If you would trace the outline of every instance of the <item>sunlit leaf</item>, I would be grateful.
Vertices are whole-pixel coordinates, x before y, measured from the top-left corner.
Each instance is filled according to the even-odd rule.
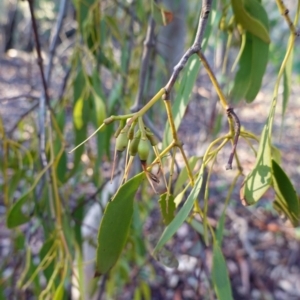
[[[269,127],[268,122],[264,127],[264,128],[262,133],[255,165],[253,169],[246,177],[241,188],[240,195],[242,201],[244,205],[249,205],[253,204],[259,200],[268,189],[270,187],[272,178],[271,173],[272,164],[271,163],[271,149],[269,133]]]
[[[77,129],[81,129],[82,128],[84,123],[83,118],[83,112],[84,100],[83,98],[79,98],[75,103],[75,105],[73,111],[73,118],[75,126]]]
[[[106,208],[100,225],[98,237],[98,244],[96,258],[96,276],[107,273],[114,265],[117,261],[124,247],[128,234],[133,212],[133,202],[135,193],[145,177],[144,173],[140,173],[131,179],[121,187],[115,196],[108,204]]]

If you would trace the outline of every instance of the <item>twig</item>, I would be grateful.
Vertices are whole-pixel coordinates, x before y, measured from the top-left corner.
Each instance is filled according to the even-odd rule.
[[[228,108],[227,111],[228,117],[233,119],[235,124],[235,132],[233,144],[232,150],[225,170],[232,169],[232,163],[233,159],[236,149],[240,133],[240,128],[241,126],[239,118],[238,118],[233,109],[234,108]]]
[[[294,24],[289,15],[289,11],[282,0],[276,0],[276,2],[281,14],[282,14],[286,21],[288,25],[291,32],[295,34],[294,35],[298,37],[300,36],[300,32],[297,31]]]
[[[63,21],[66,10],[68,0],[61,0],[60,3],[59,11],[54,33],[51,42],[49,49],[49,60],[46,71],[45,78],[48,86],[50,85],[52,68],[53,64],[53,61],[55,54],[57,44]]]
[[[142,96],[143,96],[146,79],[146,77],[150,59],[150,50],[154,45],[154,34],[155,22],[152,16],[151,16],[149,20],[147,32],[145,41],[144,42],[144,47],[142,56],[141,67],[139,77],[139,87],[136,98],[134,104],[131,109],[132,113],[137,111],[141,108],[142,104]]]
[[[40,70],[40,74],[42,79],[43,90],[43,94],[40,98],[39,105],[39,124],[40,144],[39,142],[40,150],[40,156],[43,168],[47,167],[47,159],[45,151],[46,135],[45,131],[46,113],[46,104],[49,108],[49,100],[46,81],[43,66],[43,60],[41,55],[41,51],[36,20],[35,18],[33,4],[33,0],[28,0],[32,23],[32,27],[34,35],[36,47],[37,55],[38,56],[37,61]]]
[[[101,300],[103,295],[105,291],[105,285],[108,278],[108,274],[104,274],[102,278],[101,287],[100,285],[99,293],[97,297],[97,300]]]
[[[39,98],[39,97],[28,94],[20,94],[20,95],[9,97],[0,98],[0,102],[10,101],[19,100],[22,98],[26,98],[36,100],[40,99]]]
[[[200,50],[197,54],[199,57],[205,68],[218,95],[222,106],[226,110],[228,117],[230,123],[232,118],[234,120],[235,128],[235,132],[232,150],[227,164],[226,166],[226,170],[231,169],[232,169],[232,163],[239,137],[240,133],[240,127],[241,127],[239,119],[232,108],[228,105],[226,98],[222,91],[218,82],[209,64],[204,55]]]
[[[202,5],[197,31],[193,45],[187,50],[173,70],[173,72],[169,80],[169,81],[165,87],[166,97],[166,99],[170,99],[169,94],[175,83],[181,71],[185,66],[190,57],[194,54],[199,52],[201,49],[201,45],[203,38],[208,19],[209,13],[210,13],[212,0],[203,0]]]
[[[33,4],[33,0],[28,0],[31,17],[32,22],[32,26],[35,40],[37,55],[38,56],[37,61],[39,67],[42,80],[43,90],[44,95],[46,102],[46,103],[49,107],[49,98],[47,88],[47,84],[43,67],[43,60],[41,54],[41,49],[39,39],[37,26],[36,19],[34,13]]]
[[[127,35],[128,37],[128,46],[126,52],[127,52],[127,56],[125,61],[124,74],[128,74],[130,63],[132,51],[134,43],[134,19],[135,18],[131,17],[129,27],[129,31]],[[122,93],[120,94],[125,95],[127,94],[127,92],[128,76],[123,76]],[[134,15],[135,7],[135,1],[132,1],[132,2],[129,8],[130,15],[132,16]]]

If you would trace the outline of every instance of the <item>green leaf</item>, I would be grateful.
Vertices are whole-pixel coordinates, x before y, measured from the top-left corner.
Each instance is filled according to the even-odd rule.
[[[55,292],[53,299],[54,300],[62,300],[64,296],[64,280],[62,280]]]
[[[18,171],[17,169],[11,178],[9,182],[8,189],[8,196],[10,200],[13,196],[16,190],[21,179],[24,179],[26,172],[24,169],[19,169]]]
[[[246,35],[244,47],[242,54],[239,61],[239,68],[235,76],[234,83],[234,85],[231,92],[231,96],[234,102],[237,102],[241,100],[245,95],[250,85],[251,76],[250,72],[252,64],[253,64],[252,59],[252,40],[251,40],[249,35]]]
[[[175,195],[178,194],[188,179],[188,175],[186,165],[181,171],[177,179],[174,189],[174,193]],[[197,162],[198,162],[200,158],[195,156],[194,156],[190,158],[188,162],[190,168],[192,171],[195,167]]]
[[[40,250],[39,255],[40,261],[44,261],[42,260],[47,256],[45,255],[49,255],[49,251],[52,249],[53,252],[54,239],[52,238],[50,238],[46,241],[45,242]],[[46,279],[47,284],[48,283],[54,270],[54,261],[51,262],[51,263],[47,265],[47,267],[43,269],[43,272]]]
[[[24,204],[25,204],[29,201],[31,194],[31,189],[30,191],[22,195],[17,201],[11,208],[8,212],[7,219],[7,227],[9,228],[13,228],[28,222],[31,218],[30,214],[23,213],[23,209],[25,209]]]
[[[114,18],[106,14],[104,19],[113,36],[120,42],[124,41],[123,40],[122,35],[119,29],[119,24],[117,23],[117,19]]]
[[[268,59],[269,48],[269,44],[264,42],[255,36],[247,32],[246,35],[246,41],[244,47],[243,52],[239,61],[239,68],[236,74],[233,87],[231,93],[234,102],[238,102],[244,97],[248,103],[253,101],[261,88],[262,80],[266,70]]]
[[[218,244],[219,243],[215,241],[213,245],[213,256],[212,275],[212,279],[214,287],[218,300],[228,300],[233,299],[232,294],[230,282],[227,269],[226,262],[223,255],[221,250]]]
[[[299,200],[294,187],[286,174],[274,159],[272,161],[273,187],[275,191],[276,195],[275,202],[274,204],[276,208],[281,210],[289,219],[295,227],[299,225],[300,217],[300,209]]]
[[[151,290],[148,283],[144,281],[141,281],[140,283],[140,287],[143,297],[144,300],[151,300]]]
[[[219,219],[216,231],[216,239],[219,245],[223,245],[222,244],[224,229],[225,219],[226,213],[225,215],[226,209],[227,208],[225,208],[222,213],[221,217]]]
[[[95,109],[94,113],[96,114],[96,119],[98,128],[101,124],[102,124],[104,119],[106,118],[106,108],[104,103],[100,96],[96,93],[94,93],[93,96],[94,103]]]
[[[98,237],[98,243],[96,261],[96,276],[107,273],[114,265],[117,261],[124,247],[128,234],[133,213],[133,202],[135,193],[145,177],[144,173],[140,173],[121,186],[118,192],[108,204],[105,210],[100,226]]]
[[[160,209],[163,217],[163,221],[165,225],[168,225],[174,218],[174,214],[176,207],[174,201],[174,196],[170,194],[168,195],[168,193],[165,193],[161,195],[159,201]],[[168,197],[168,201],[167,202],[167,197]]]
[[[247,90],[245,97],[247,102],[249,103],[253,101],[258,93],[261,87],[263,77],[265,73],[268,61],[269,45],[261,40],[255,36],[252,36],[252,61],[250,75],[250,84]]]
[[[180,210],[175,217],[171,222],[165,229],[160,238],[153,252],[154,256],[156,255],[156,254],[176,232],[186,219],[188,216],[194,204],[194,201],[196,201],[201,189],[203,180],[204,166],[202,165],[200,172],[195,183],[195,185],[191,191],[186,201]]]
[[[248,0],[244,1],[240,0],[231,0],[234,13],[237,23],[241,24],[243,28],[255,36],[256,36],[266,43],[270,43],[270,38],[268,30],[268,18],[263,6],[256,0]]]
[[[244,205],[249,205],[253,204],[259,200],[271,185],[271,178],[272,180],[271,171],[272,166],[271,161],[271,149],[269,133],[269,127],[268,122],[264,127],[261,138],[255,165],[253,169],[246,177],[241,188],[240,195]],[[270,123],[270,117],[268,121]]]
[[[74,124],[76,128],[77,129],[81,129],[83,127],[84,123],[83,118],[83,114],[84,100],[83,98],[79,98],[75,103],[75,105],[73,111],[73,118]]]

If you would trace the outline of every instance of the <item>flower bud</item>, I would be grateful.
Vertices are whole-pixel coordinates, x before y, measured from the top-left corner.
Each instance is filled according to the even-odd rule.
[[[116,140],[116,149],[118,152],[122,152],[126,149],[128,142],[127,131],[128,133],[128,127],[125,126],[121,131]]]
[[[139,129],[134,136],[134,137],[131,142],[129,148],[129,152],[130,156],[135,156],[138,151],[138,146],[140,141],[141,133]]]
[[[148,140],[146,139],[141,138],[141,139],[138,145],[138,153],[139,157],[142,162],[147,160],[149,153],[150,149]]]

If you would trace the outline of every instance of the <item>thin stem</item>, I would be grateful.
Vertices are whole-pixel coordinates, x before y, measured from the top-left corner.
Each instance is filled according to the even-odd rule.
[[[188,163],[188,161],[184,151],[182,147],[182,144],[178,139],[176,128],[174,123],[174,119],[172,113],[171,104],[169,100],[165,99],[164,99],[164,103],[166,108],[168,119],[170,126],[172,134],[173,140],[178,148],[179,148],[184,160],[187,170],[188,174],[191,184],[191,186],[194,186],[194,179],[192,173],[192,172]],[[164,98],[167,97],[167,93],[166,95],[165,93]]]
[[[233,158],[235,154],[238,141],[240,133],[240,129],[241,125],[239,119],[232,108],[228,108],[227,111],[228,117],[233,119],[234,120],[235,128],[235,133],[234,137],[232,150],[225,170],[232,169],[232,164]]]
[[[132,113],[140,109],[142,105],[142,99],[144,91],[147,76],[147,72],[149,65],[150,59],[151,49],[154,45],[154,36],[155,22],[152,16],[151,15],[148,23],[148,27],[146,35],[146,38],[144,42],[143,54],[142,55],[141,65],[139,77],[139,86],[135,101],[131,109]]]
[[[187,50],[173,70],[173,72],[168,82],[165,87],[166,95],[167,93],[166,98],[169,99],[169,94],[175,83],[181,71],[185,66],[190,57],[194,54],[200,51],[208,19],[209,13],[210,13],[212,0],[203,0],[202,5],[197,31],[193,45]]]
[[[276,0],[276,2],[281,14],[282,14],[286,21],[288,25],[291,32],[296,36],[300,36],[300,33],[298,32],[297,31],[294,24],[289,15],[289,10],[285,5],[282,0]]]
[[[227,110],[229,107],[228,103],[225,96],[222,91],[220,86],[209,64],[206,58],[202,52],[200,51],[196,53],[199,57],[208,74],[215,89],[219,97],[220,101],[221,104],[224,110]]]
[[[45,79],[47,83],[48,87],[49,86],[51,78],[51,74],[53,65],[53,60],[55,55],[56,47],[56,46],[58,42],[60,32],[62,27],[63,21],[65,14],[68,0],[61,0],[60,3],[59,11],[57,21],[54,32],[53,37],[50,44],[49,51],[49,61],[46,70]]]
[[[45,99],[48,106],[49,106],[49,100],[47,88],[47,84],[44,72],[43,64],[43,60],[41,54],[41,49],[40,45],[38,32],[36,20],[34,13],[33,2],[33,0],[28,0],[29,6],[32,22],[32,26],[35,40],[37,55],[38,56],[37,61],[39,67],[42,80],[43,90]]]
[[[127,126],[129,126],[136,120],[141,116],[142,116],[160,99],[161,99],[162,95],[165,93],[165,89],[163,88],[160,90],[159,90],[157,94],[142,108],[136,113],[133,116],[127,124]]]
[[[166,108],[168,120],[169,122],[173,140],[177,141],[176,142],[177,144],[178,140],[177,133],[172,112],[171,105],[169,99],[164,99],[164,103]],[[166,96],[166,95],[167,94],[163,95]]]

